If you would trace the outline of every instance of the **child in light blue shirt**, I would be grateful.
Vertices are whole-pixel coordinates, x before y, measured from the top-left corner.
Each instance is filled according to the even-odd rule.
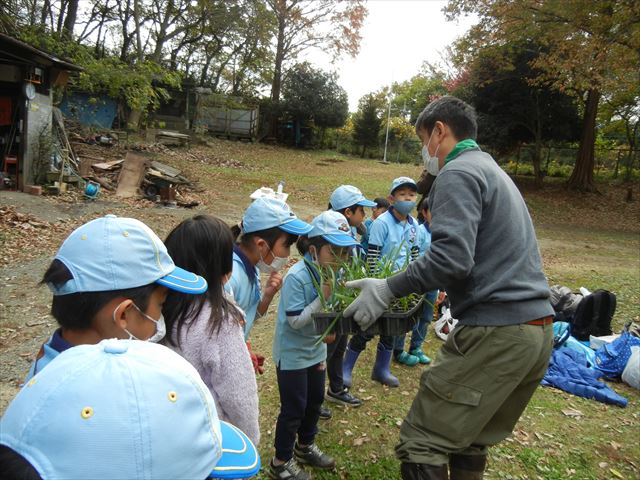
[[[327,346],[327,374],[329,381],[329,387],[326,394],[326,399],[332,402],[354,407],[361,406],[363,401],[353,395],[343,383],[343,360],[349,335],[343,334],[337,334],[334,342]],[[376,203],[367,199],[357,187],[350,185],[342,185],[334,190],[330,198],[329,209],[341,213],[347,219],[352,235],[356,238],[357,231],[362,228],[363,221],[365,217],[365,207],[376,208]],[[353,251],[354,255],[360,255],[363,249],[359,246]]]
[[[374,220],[387,211],[390,205],[389,201],[383,197],[378,197],[373,200],[377,206],[372,207],[372,216],[368,218],[363,222],[364,230],[361,237],[361,246],[363,251],[367,252],[368,248],[369,238],[370,231]]]
[[[233,254],[233,268],[231,278],[224,288],[233,295],[235,301],[245,314],[245,341],[248,339],[255,320],[265,314],[275,294],[280,290],[282,283],[281,271],[284,267],[290,254],[291,245],[296,242],[298,235],[303,235],[311,231],[311,226],[297,218],[286,203],[278,199],[265,197],[256,199],[245,211],[241,224],[231,229],[238,239]],[[260,272],[269,275],[263,292],[260,283]]]
[[[393,262],[394,271],[403,270],[410,261],[417,258],[419,254],[418,237],[418,224],[416,219],[409,214],[416,205],[417,193],[417,187],[415,181],[408,177],[400,177],[393,180],[388,199],[391,204],[387,212],[382,214],[373,222],[370,230],[367,257],[369,271],[374,272],[380,267],[380,263],[389,260]],[[399,387],[399,380],[390,372],[390,363],[395,344],[395,338],[391,336],[381,335],[377,350],[376,358],[371,378],[385,385],[392,387]],[[352,370],[359,355],[365,349],[368,342],[373,336],[362,333],[357,333],[351,338],[345,354],[343,376],[345,385],[352,386]],[[414,364],[419,361],[414,356]]]
[[[119,217],[110,214],[86,223],[75,230],[66,238],[43,277],[42,283],[46,284],[53,294],[51,312],[60,326],[40,349],[26,377],[26,382],[42,370],[61,353],[77,345],[97,343],[104,338],[126,338],[158,342],[164,337],[166,329],[161,310],[169,289],[188,294],[201,294],[207,290],[207,282],[201,277],[176,266],[163,243],[149,227],[136,219]]]
[[[411,338],[409,352],[404,352],[405,335],[400,335],[395,338],[394,352],[394,358],[401,363],[412,366],[418,363],[423,364],[429,364],[432,360],[422,351],[422,346],[426,337],[428,326],[433,319],[434,307],[438,294],[438,290],[433,290],[428,292],[424,296],[424,307],[423,314],[413,328]],[[431,215],[429,209],[427,197],[423,198],[418,207],[419,217],[425,219],[418,228],[418,235],[419,255],[422,256],[429,250],[431,243],[431,232],[430,227]],[[417,358],[417,362],[416,362],[413,357]]]
[[[330,285],[321,284],[320,267],[334,267],[348,256],[350,251],[357,243],[350,233],[348,222],[341,213],[326,210],[312,221],[313,230],[305,237],[299,238],[298,247],[304,258],[289,269],[283,281],[273,345],[273,356],[276,368],[281,407],[276,426],[275,437],[275,455],[270,464],[268,475],[272,478],[307,478],[300,469],[299,463],[322,469],[332,469],[335,465],[334,459],[322,452],[314,442],[317,431],[317,425],[324,396],[326,345],[318,340],[322,337],[316,333],[312,314],[322,310],[322,305],[317,286],[326,299],[331,295]]]

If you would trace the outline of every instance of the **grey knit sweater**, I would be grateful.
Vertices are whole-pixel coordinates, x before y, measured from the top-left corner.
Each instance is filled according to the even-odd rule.
[[[444,288],[451,300],[452,314],[463,325],[493,326],[517,324],[554,314],[549,299],[549,288],[543,271],[534,228],[524,200],[513,182],[488,154],[475,149],[465,151],[445,165],[435,181],[429,199],[432,215],[432,241],[430,249],[425,255],[409,266],[406,271],[388,279],[388,285],[395,296],[400,297],[412,292],[423,293],[436,288]]]
[[[194,366],[211,392],[215,402],[219,418],[232,424],[242,430],[257,447],[260,437],[258,417],[259,413],[257,385],[252,362],[244,338],[243,327],[231,319],[226,319],[221,323],[220,330],[210,336],[208,330],[208,320],[212,312],[208,302],[203,308],[199,316],[189,321],[181,331],[179,346],[166,345],[181,355]],[[177,329],[173,330],[174,337]]]

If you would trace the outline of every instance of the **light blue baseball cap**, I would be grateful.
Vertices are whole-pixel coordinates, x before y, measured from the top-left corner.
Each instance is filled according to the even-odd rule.
[[[376,203],[367,199],[357,187],[350,185],[342,185],[335,189],[330,198],[330,203],[333,210],[340,210],[355,205],[359,205],[365,207],[376,207]]]
[[[212,395],[194,367],[181,356],[162,345],[134,340],[106,339],[95,345],[79,345],[64,351],[24,386],[8,407],[0,423],[0,444],[7,446],[25,458],[43,478],[88,479],[143,479],[244,478],[257,474],[260,467],[260,459],[254,445],[240,430],[219,420]]]
[[[332,210],[328,210],[323,212],[312,220],[311,224],[314,228],[308,235],[309,238],[320,236],[335,246],[344,247],[350,247],[358,244],[357,240],[351,235],[351,229],[346,218],[340,213]]]
[[[390,194],[393,194],[395,190],[401,187],[405,186],[409,186],[413,188],[413,189],[417,191],[417,184],[412,178],[408,177],[399,177],[394,179],[391,185]]]
[[[281,200],[275,198],[264,197],[255,199],[245,211],[242,221],[242,233],[251,233],[276,227],[288,233],[295,235],[304,235],[312,230],[312,226],[296,217],[287,204]]]
[[[54,258],[63,263],[74,277],[61,285],[47,284],[54,295],[63,295],[80,292],[110,291],[135,288],[155,283],[165,286],[170,289],[184,293],[199,294],[207,291],[207,283],[204,278],[176,266],[170,256],[164,244],[148,226],[136,219],[107,215],[80,226],[67,237]]]

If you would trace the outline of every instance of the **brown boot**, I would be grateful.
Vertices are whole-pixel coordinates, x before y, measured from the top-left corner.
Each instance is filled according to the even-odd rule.
[[[487,455],[466,455],[450,454],[450,459],[449,463],[451,480],[482,480],[484,471],[486,466],[487,459]]]
[[[403,480],[448,480],[448,470],[446,464],[437,466],[433,465],[413,463],[403,463],[401,465],[401,476]]]

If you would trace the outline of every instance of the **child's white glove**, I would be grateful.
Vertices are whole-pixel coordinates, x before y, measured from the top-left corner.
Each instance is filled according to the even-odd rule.
[[[388,286],[386,279],[365,278],[363,279],[346,282],[345,286],[349,288],[357,288],[362,291],[358,296],[344,311],[344,317],[353,317],[362,330],[366,330],[370,326],[387,310],[390,303],[395,297]]]

